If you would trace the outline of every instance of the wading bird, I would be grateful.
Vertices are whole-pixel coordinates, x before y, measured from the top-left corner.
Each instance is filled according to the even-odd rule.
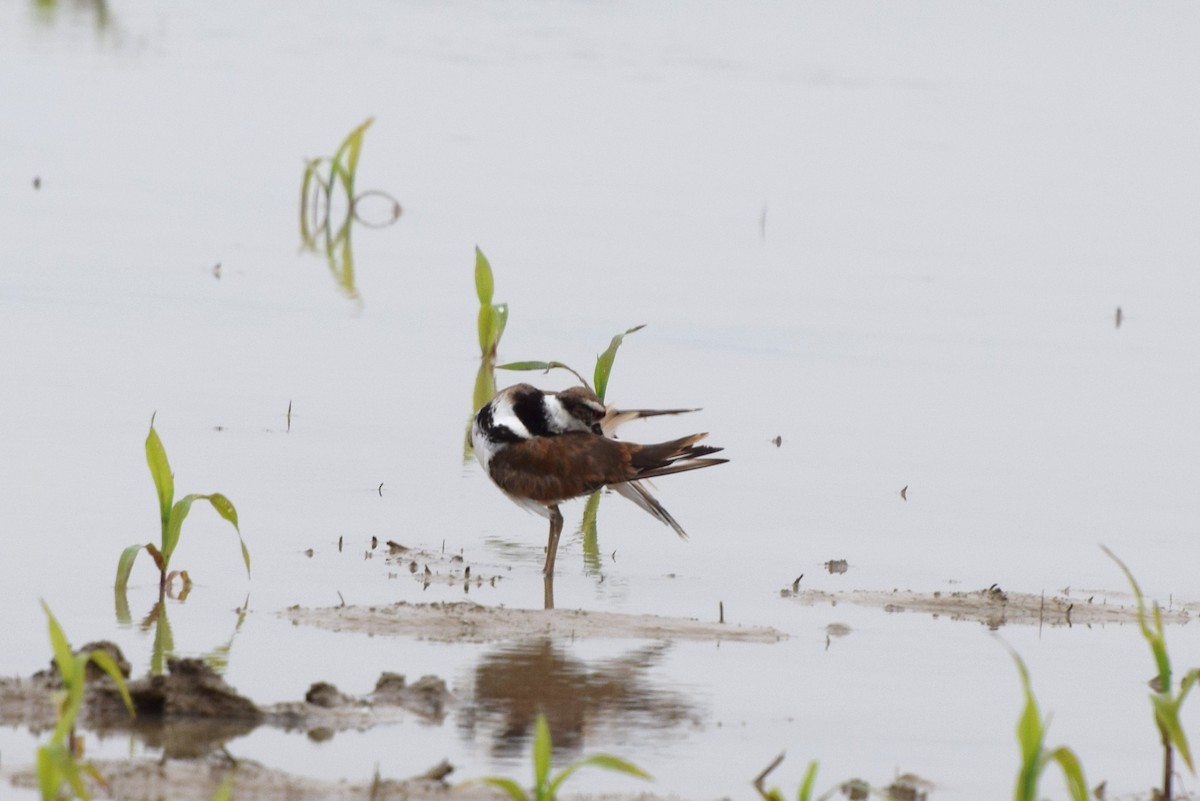
[[[609,486],[687,539],[683,528],[645,487],[640,480],[713,466],[729,460],[721,458],[704,458],[723,449],[695,444],[708,435],[701,433],[662,443],[644,445],[611,438],[615,426],[632,419],[694,410],[620,411],[610,409],[587,387],[574,387],[558,392],[544,391],[523,383],[503,389],[477,412],[469,434],[475,455],[492,481],[518,505],[549,518],[550,526],[544,574],[549,582],[553,575],[558,542],[564,522],[559,503]]]

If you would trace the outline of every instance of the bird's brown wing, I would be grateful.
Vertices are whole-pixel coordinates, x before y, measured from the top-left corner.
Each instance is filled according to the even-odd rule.
[[[493,456],[489,467],[492,478],[500,488],[513,495],[545,503],[553,503],[589,493],[606,485],[697,469],[722,463],[727,460],[698,458],[717,452],[719,448],[695,445],[707,434],[698,434],[659,444],[639,445],[582,432],[571,432],[553,437],[538,437],[513,443]]]
[[[635,471],[631,464],[629,444],[582,432],[569,432],[558,436],[533,438],[516,442],[496,453],[489,465],[491,477],[499,487],[510,494],[544,503],[553,503],[586,494],[611,483],[622,482],[634,477]]]

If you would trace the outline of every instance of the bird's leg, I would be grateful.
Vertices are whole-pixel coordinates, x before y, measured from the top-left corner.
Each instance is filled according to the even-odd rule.
[[[554,609],[553,591],[554,569],[559,538],[564,523],[564,519],[557,505],[549,507],[551,513],[549,537],[548,541],[546,562],[544,568],[544,609]]]
[[[549,536],[547,548],[547,555],[543,573],[548,578],[553,576],[559,539],[564,522],[564,519],[557,505],[553,505],[548,507],[551,513]]]

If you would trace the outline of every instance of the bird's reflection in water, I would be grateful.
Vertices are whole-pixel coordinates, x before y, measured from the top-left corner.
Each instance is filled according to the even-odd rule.
[[[583,750],[590,733],[599,727],[619,736],[627,732],[651,729],[669,729],[699,723],[700,714],[692,700],[675,690],[661,688],[647,675],[671,646],[665,642],[627,652],[617,658],[584,662],[547,638],[509,645],[484,655],[473,674],[473,698],[459,709],[458,726],[466,738],[473,739],[481,732],[492,739],[490,754],[500,758],[520,758],[527,750],[538,710],[543,711],[549,724],[555,750],[565,754]]]

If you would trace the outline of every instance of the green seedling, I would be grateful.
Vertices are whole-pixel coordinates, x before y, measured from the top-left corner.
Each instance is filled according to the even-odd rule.
[[[472,409],[477,410],[491,399],[496,393],[495,374],[495,361],[497,348],[506,326],[508,315],[508,305],[503,303],[494,303],[494,276],[489,262],[479,247],[475,247],[475,272],[474,277],[476,293],[480,303],[477,318],[477,331],[481,357],[473,391]],[[471,447],[470,438],[471,420],[468,420],[464,442],[464,461],[471,459]]]
[[[1060,746],[1052,750],[1046,750],[1045,743],[1049,720],[1041,717],[1037,702],[1032,690],[1028,671],[1022,659],[1012,648],[1008,648],[1018,668],[1025,698],[1025,703],[1016,730],[1021,756],[1021,762],[1014,793],[1015,801],[1039,801],[1038,787],[1042,774],[1051,763],[1057,763],[1062,771],[1068,790],[1073,801],[1088,801],[1088,789],[1082,766],[1074,752],[1066,746]]]
[[[155,430],[152,422],[145,446],[148,465],[155,485],[159,502],[161,522],[161,538],[159,548],[152,544],[130,546],[123,551],[119,559],[116,577],[116,588],[123,589],[127,586],[132,567],[139,552],[144,548],[150,555],[160,572],[160,595],[165,593],[168,584],[173,576],[168,572],[171,558],[178,544],[183,524],[194,502],[200,500],[208,501],[216,512],[234,527],[241,545],[242,556],[248,576],[250,572],[250,556],[240,533],[237,512],[231,501],[220,493],[188,495],[178,501],[174,501],[174,480],[164,447]]]
[[[1164,753],[1162,788],[1158,796],[1168,801],[1172,798],[1173,760],[1174,751],[1178,752],[1193,775],[1195,770],[1188,741],[1180,720],[1180,709],[1191,688],[1200,680],[1200,668],[1192,669],[1183,676],[1176,694],[1172,687],[1172,668],[1167,649],[1160,605],[1154,602],[1152,618],[1147,612],[1144,595],[1127,565],[1105,546],[1100,547],[1119,566],[1129,582],[1137,602],[1139,627],[1143,636],[1150,648],[1156,665],[1157,675],[1151,682],[1153,691],[1150,696],[1156,725],[1159,731]]]
[[[113,679],[131,716],[135,716],[133,704],[119,667],[108,653],[98,650],[87,653],[74,653],[61,626],[46,603],[42,601],[42,607],[47,617],[49,634],[55,662],[63,688],[55,693],[57,723],[48,743],[39,746],[36,755],[36,766],[42,801],[53,801],[59,798],[65,783],[74,797],[88,801],[90,797],[82,776],[86,773],[102,785],[104,780],[91,764],[79,762],[80,748],[74,733],[77,717],[84,698],[86,674],[89,663],[94,663]]]
[[[782,791],[778,788],[765,789],[764,784],[767,775],[775,769],[785,759],[782,752],[757,776],[753,783],[756,790],[765,801],[786,801]],[[808,763],[805,775],[799,787],[797,795],[798,801],[813,801],[813,788],[818,767],[817,761],[813,760]],[[828,799],[837,789],[825,794],[821,799]]]
[[[652,779],[649,775],[634,764],[615,756],[600,754],[588,756],[571,763],[551,777],[552,742],[549,727],[543,714],[539,713],[536,719],[532,755],[534,785],[529,793],[516,782],[505,777],[486,777],[469,781],[464,784],[486,784],[504,791],[514,801],[553,801],[566,780],[582,767],[593,766],[647,780]]]
[[[488,260],[479,247],[476,247],[475,286],[480,305],[477,318],[478,337],[482,358],[486,361],[494,361],[498,345],[507,323],[508,309],[507,304],[493,302],[494,290],[494,276]],[[487,402],[494,394],[494,380],[492,392],[477,403],[476,408]]]
[[[351,299],[359,300],[355,279],[355,268],[351,236],[352,222],[359,222],[372,227],[384,227],[398,220],[402,212],[400,204],[389,194],[380,190],[356,191],[357,170],[366,131],[373,124],[373,118],[369,118],[351,131],[331,158],[306,159],[302,178],[300,210],[300,231],[303,248],[312,251],[323,251],[332,274],[344,293]],[[380,221],[370,222],[359,214],[360,203],[368,197],[383,199],[390,208],[390,216]],[[344,213],[336,223],[332,210],[335,198],[344,198]]]
[[[330,221],[329,208],[332,197],[339,188],[347,203],[347,218],[352,216],[356,198],[355,185],[358,163],[361,153],[365,132],[373,124],[373,118],[369,118],[348,134],[332,158],[316,158],[306,160],[302,181],[300,220],[302,238],[306,245],[314,241],[316,232],[323,228],[328,230]],[[319,217],[324,199],[325,217]],[[322,168],[328,164],[328,175],[322,174]]]

